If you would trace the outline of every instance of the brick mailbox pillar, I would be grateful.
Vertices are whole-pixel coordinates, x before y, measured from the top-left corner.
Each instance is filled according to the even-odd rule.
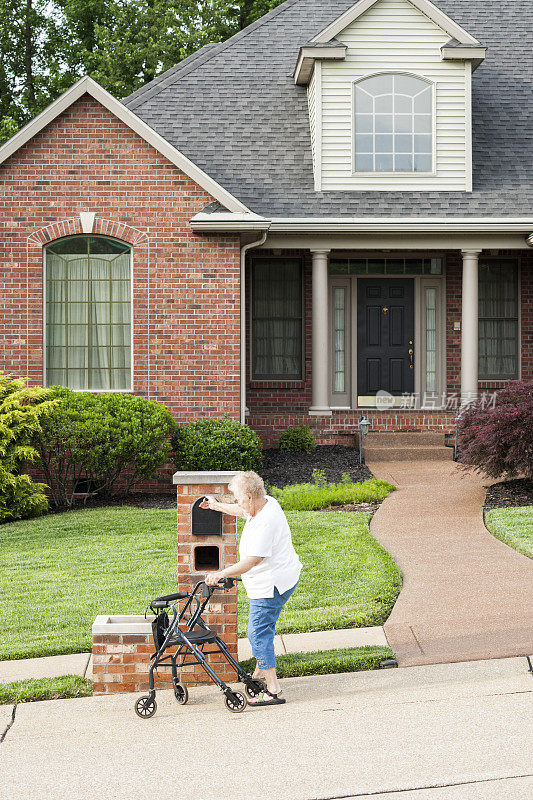
[[[177,488],[178,587],[178,591],[188,591],[209,572],[221,569],[237,561],[237,521],[235,517],[199,508],[204,495],[210,494],[225,502],[233,502],[233,497],[228,494],[228,485],[235,472],[204,472],[178,472],[174,474],[173,481]],[[232,656],[237,660],[237,588],[227,591],[215,591],[203,615],[206,624],[223,638]],[[214,654],[207,660],[224,681],[231,682],[236,676],[226,660],[219,654]],[[183,681],[189,685],[210,681],[208,676],[200,666],[195,666],[183,675]]]
[[[231,502],[232,498],[228,494],[228,484],[235,472],[178,472],[172,477],[177,489],[177,563],[178,585],[162,587],[161,595],[182,591],[188,591],[210,571],[221,569],[237,560],[237,518],[198,508],[205,494],[215,494],[218,499]],[[114,692],[139,692],[148,690],[148,671],[151,654],[154,650],[151,628],[151,616],[104,616],[98,616],[93,625],[93,693],[98,694]],[[237,587],[229,591],[215,591],[202,617],[208,626],[220,634],[233,657],[237,660]],[[209,682],[209,678],[200,665],[191,664],[180,669],[180,679],[189,686]],[[208,661],[223,681],[232,682],[237,676],[220,653],[214,653],[208,657]],[[171,666],[162,665],[155,672],[156,688],[172,688]],[[213,648],[209,645],[205,645],[205,652]],[[167,652],[176,652],[175,647]],[[146,598],[147,603],[154,598]]]

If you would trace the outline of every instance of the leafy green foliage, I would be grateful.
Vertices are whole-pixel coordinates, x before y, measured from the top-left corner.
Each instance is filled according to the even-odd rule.
[[[28,679],[7,683],[0,683],[0,704],[21,703],[56,699],[92,696],[92,684],[90,680],[76,675],[67,675],[52,678]]]
[[[125,492],[141,480],[155,476],[159,467],[170,461],[171,439],[178,428],[169,409],[162,404],[127,394],[93,394],[86,392],[75,392],[63,387],[53,387],[53,395],[59,401],[55,408],[42,419],[42,431],[34,438],[43,470],[49,484],[53,502],[58,506],[72,506],[75,487],[80,479],[87,480],[92,491],[105,495],[112,492],[119,477]]]
[[[279,437],[278,446],[280,452],[301,451],[309,452],[315,449],[316,445],[314,437],[308,425],[303,424],[301,425],[287,428]]]
[[[180,426],[173,440],[175,455],[175,462],[177,470],[254,470],[261,466],[261,443],[256,433],[249,427],[231,419],[227,415],[222,418],[200,420]]]
[[[466,469],[472,469],[493,478],[504,476],[510,478],[517,476],[533,477],[533,381],[513,381],[496,393],[495,405],[487,404],[483,397],[465,407],[460,418],[458,430],[459,463]]]
[[[360,483],[344,482],[333,484],[323,484],[323,477],[318,474],[317,482],[289,485],[281,489],[277,487],[270,487],[270,493],[277,499],[284,510],[315,510],[334,505],[342,505],[352,503],[374,503],[382,500],[396,488],[384,480],[372,478]],[[320,473],[319,469],[313,472]]]
[[[533,558],[533,506],[512,507],[487,510],[485,516],[485,523],[490,533],[503,542],[529,558]]]
[[[362,671],[379,669],[382,661],[394,657],[393,651],[385,646],[364,646],[355,648],[348,648],[311,652],[300,652],[280,655],[276,657],[276,669],[279,678],[285,678],[325,674],[331,674]],[[255,669],[256,661],[252,658],[240,662],[242,668],[251,673]]]
[[[0,0],[0,144],[45,107],[84,74],[89,74],[116,97],[122,98],[170,68],[206,44],[225,40],[279,4],[282,0],[208,0],[199,4],[196,0],[22,0]]]
[[[40,420],[52,407],[46,390],[39,388],[29,388],[23,379],[12,379],[7,375],[0,373],[0,522],[27,518],[37,516],[45,512],[48,507],[48,502],[44,494],[45,484],[35,484],[29,476],[21,473],[26,463],[35,459],[37,453],[31,444],[32,439],[40,430]]]

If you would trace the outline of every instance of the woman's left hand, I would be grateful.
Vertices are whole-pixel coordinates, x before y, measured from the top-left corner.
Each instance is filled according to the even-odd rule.
[[[221,571],[217,572],[207,573],[205,577],[205,583],[209,586],[213,586],[217,584],[221,580],[225,577],[224,576]]]

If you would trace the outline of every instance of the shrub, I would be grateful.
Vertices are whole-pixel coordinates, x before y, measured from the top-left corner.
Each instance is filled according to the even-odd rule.
[[[315,449],[316,445],[314,437],[308,425],[303,424],[301,425],[287,428],[279,437],[278,447],[280,452],[301,451],[311,451]]]
[[[157,402],[126,394],[92,394],[88,392],[74,392],[64,387],[53,387],[53,395],[59,403],[42,421],[42,432],[36,436],[35,442],[43,469],[49,484],[53,501],[58,506],[71,506],[75,489],[80,480],[86,480],[92,492],[106,495],[112,492],[119,478],[126,493],[138,481],[155,476],[159,467],[169,461],[172,449],[171,438],[178,428],[169,409]]]
[[[249,427],[231,419],[227,415],[222,418],[213,418],[191,422],[180,427],[174,437],[175,464],[178,470],[254,470],[261,466],[262,460],[260,440],[256,433]]]
[[[528,477],[533,477],[533,382],[515,381],[497,392],[494,406],[488,406],[482,397],[464,408],[459,421],[458,434],[459,462],[464,470],[472,469],[493,478],[504,476],[510,478],[524,474]]]
[[[278,501],[284,510],[296,510],[300,511],[321,509],[331,505],[342,505],[350,503],[367,503],[378,502],[382,500],[396,488],[384,480],[372,478],[360,483],[349,483],[344,481],[336,484],[308,483],[289,485],[281,489],[277,487],[271,487],[270,492]]]
[[[33,482],[29,476],[21,473],[26,463],[35,459],[37,454],[31,444],[32,438],[38,431],[40,418],[51,408],[47,390],[40,388],[29,388],[23,379],[13,379],[9,376],[0,373],[0,522],[10,521],[38,516],[47,510],[48,502],[44,493],[45,485]]]

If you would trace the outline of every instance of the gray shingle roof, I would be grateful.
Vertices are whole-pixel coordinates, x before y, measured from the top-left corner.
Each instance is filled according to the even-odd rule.
[[[354,0],[289,0],[226,42],[204,48],[123,100],[133,111],[253,211],[266,216],[482,216],[516,217],[533,216],[533,210],[532,27],[526,23],[523,0],[437,0],[438,7],[489,48],[486,60],[473,74],[473,192],[314,192],[306,88],[294,86],[292,76],[299,48],[351,6]]]

